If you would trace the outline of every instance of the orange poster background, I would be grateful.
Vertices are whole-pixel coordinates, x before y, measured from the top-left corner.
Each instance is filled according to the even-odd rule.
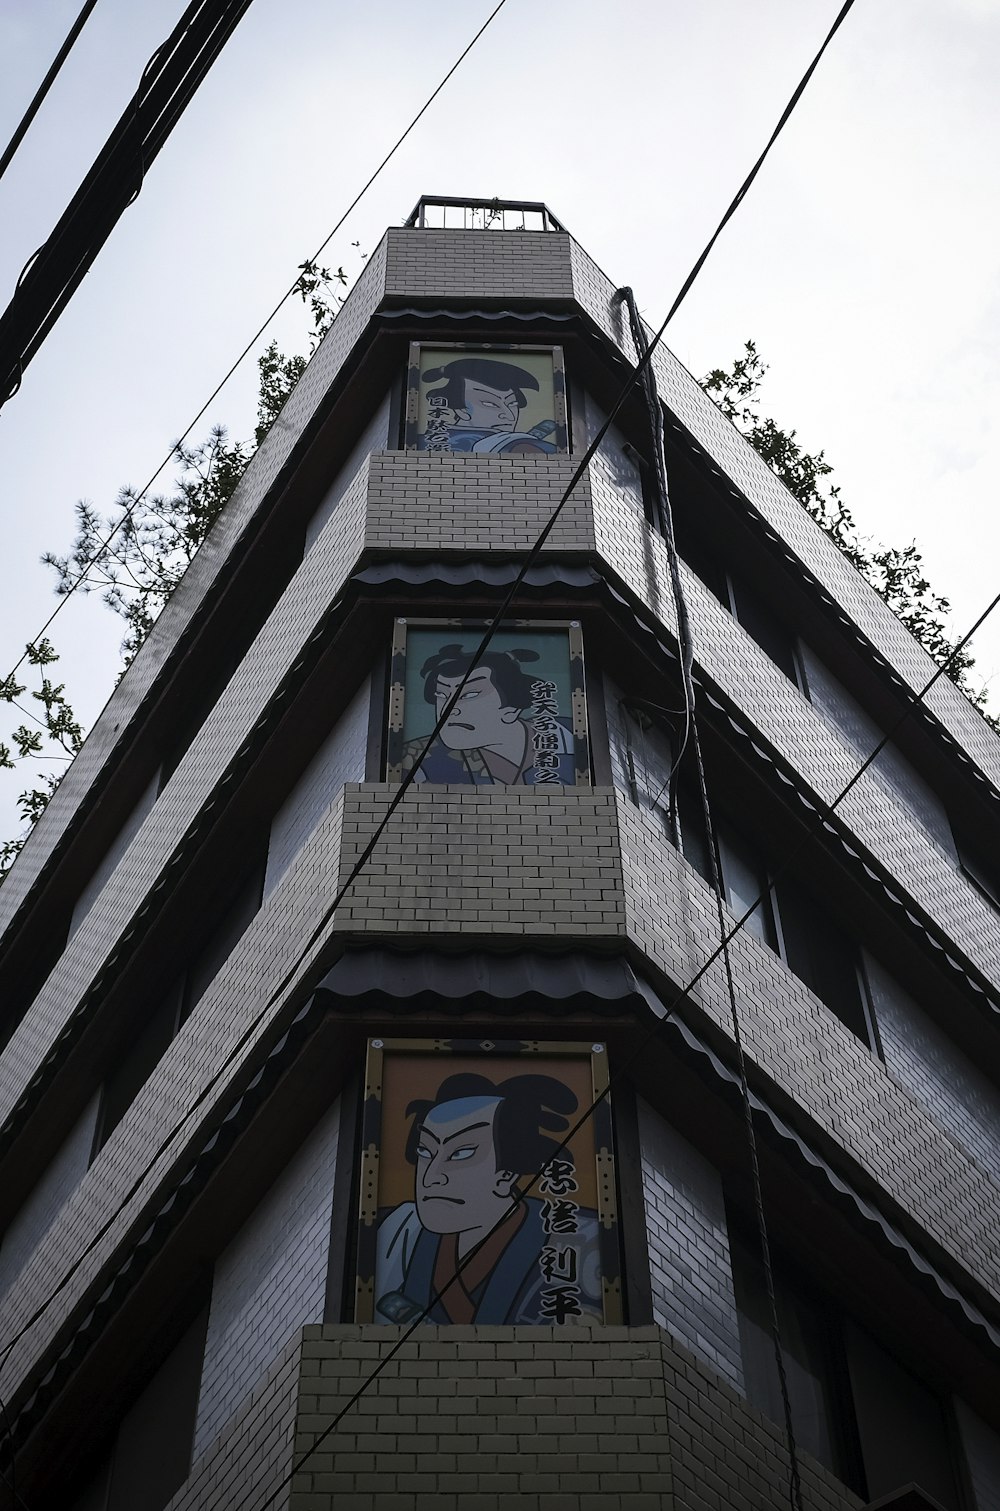
[[[381,1210],[414,1200],[414,1167],[405,1160],[406,1137],[412,1120],[406,1117],[406,1106],[415,1099],[434,1099],[442,1082],[454,1074],[469,1072],[484,1075],[496,1083],[518,1075],[545,1073],[569,1087],[577,1097],[577,1111],[569,1115],[570,1128],[593,1101],[590,1055],[523,1055],[455,1054],[444,1052],[417,1053],[410,1050],[393,1050],[387,1046],[383,1056],[382,1111],[377,1205]],[[582,1207],[597,1209],[597,1195],[593,1122],[588,1119],[569,1144],[580,1190],[573,1195]],[[538,1196],[537,1186],[531,1194]],[[551,1135],[558,1142],[561,1136]]]

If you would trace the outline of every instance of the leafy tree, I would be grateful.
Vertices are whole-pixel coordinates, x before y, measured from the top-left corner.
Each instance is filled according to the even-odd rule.
[[[208,533],[303,372],[310,355],[334,319],[343,298],[333,287],[349,282],[342,266],[335,273],[308,261],[301,265],[296,291],[310,312],[309,354],[285,356],[273,341],[258,359],[259,388],[254,439],[231,442],[225,427],[215,426],[200,444],[177,443],[172,456],[179,469],[169,493],[139,499],[134,489],[123,486],[107,519],[84,500],[76,505],[77,534],[67,556],[47,552],[43,559],[57,574],[56,593],[66,594],[83,572],[77,592],[100,592],[103,602],[125,622],[121,650],[127,668],[184,571]],[[705,388],[787,486],[940,664],[952,648],[945,621],[949,603],[930,589],[917,547],[868,549],[859,539],[854,521],[836,486],[825,482],[832,470],[822,451],[812,456],[800,447],[794,430],[785,431],[759,413],[758,392],[767,368],[752,341],[729,369],[715,369],[702,381]],[[17,709],[26,718],[0,746],[0,771],[33,761],[69,763],[84,738],[61,685],[53,682],[46,670],[59,658],[49,639],[27,646],[27,671],[39,682],[29,695],[37,710],[20,702],[28,688],[13,678],[0,685],[0,702]],[[0,843],[0,880],[4,876],[61,779],[61,769],[44,772],[19,795],[18,812],[25,827],[19,837]],[[963,650],[948,673],[981,709],[986,694],[968,687],[973,658]]]
[[[55,684],[45,670],[59,658],[48,638],[26,646],[27,676],[37,679],[37,687],[30,689],[13,675],[0,682],[0,701],[21,713],[25,720],[12,731],[9,744],[0,740],[0,769],[14,770],[17,765],[35,760],[68,764],[80,749],[83,741],[82,731],[65,696],[64,684]],[[28,833],[41,814],[63,773],[58,769],[39,774],[32,785],[21,792],[17,801],[18,814]],[[24,843],[24,835],[0,843],[0,877],[4,876]],[[20,702],[26,692],[38,709]]]
[[[76,504],[77,534],[68,556],[47,552],[41,559],[57,573],[56,594],[67,594],[83,573],[87,574],[76,591],[101,593],[103,602],[125,622],[126,632],[121,648],[125,667],[129,666],[163,607],[234,490],[249,463],[306,367],[308,355],[283,356],[273,340],[258,360],[259,384],[254,440],[231,442],[224,426],[214,426],[206,439],[194,445],[177,443],[172,456],[179,469],[171,492],[140,499],[131,486],[121,488],[111,515],[104,519],[86,500]],[[309,356],[332,322],[337,309],[330,292],[332,282],[347,283],[343,267],[333,274],[309,261],[301,266],[296,291],[311,313]]]
[[[769,466],[880,595],[940,666],[950,657],[957,641],[948,632],[946,617],[951,607],[948,599],[935,592],[926,577],[921,554],[913,542],[903,547],[869,545],[859,538],[855,521],[837,486],[826,482],[833,470],[822,451],[812,455],[801,448],[795,430],[783,431],[773,419],[761,417],[758,394],[767,369],[753,341],[748,341],[730,369],[714,368],[701,384]],[[987,690],[969,681],[975,658],[964,647],[949,664],[947,674],[995,728],[1000,729],[1000,722],[986,711]]]
[[[124,621],[123,670],[131,663],[162,608],[228,500],[306,366],[309,355],[284,356],[273,340],[258,359],[259,386],[255,432],[252,441],[230,441],[225,427],[215,426],[200,444],[177,443],[172,456],[179,469],[169,493],[140,499],[133,487],[122,487],[106,519],[85,500],[76,505],[77,534],[67,556],[46,552],[42,560],[56,571],[56,594],[100,592],[103,602]],[[64,684],[55,685],[44,670],[59,659],[50,639],[27,647],[28,675],[35,674],[39,685],[29,696],[41,706],[37,712],[19,701],[28,689],[14,678],[0,684],[0,702],[20,711],[25,719],[0,746],[0,771],[29,762],[58,762],[62,768],[39,773],[20,795],[16,806],[24,827],[19,835],[0,844],[0,880],[6,874],[55,790],[65,767],[82,745],[83,733],[65,696]],[[342,266],[332,273],[312,262],[302,263],[296,291],[310,312],[309,356],[333,321],[342,298],[332,289],[349,281]]]

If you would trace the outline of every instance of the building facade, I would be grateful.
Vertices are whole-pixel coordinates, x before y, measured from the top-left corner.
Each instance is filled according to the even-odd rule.
[[[789,1503],[789,1448],[776,1372],[730,996],[721,960],[709,845],[687,731],[653,430],[641,390],[623,405],[537,555],[528,556],[637,359],[623,296],[544,207],[422,201],[410,223],[387,233],[0,890],[1,1503],[45,1511],[504,1511],[747,1511]],[[693,650],[698,722],[729,926],[762,898],[730,945],[802,1495],[810,1511],[881,1505],[1000,1511],[1000,739],[946,678],[917,701],[934,668],[925,653],[665,348],[652,359]],[[892,740],[831,816],[827,811],[880,737]],[[481,659],[483,629],[518,586]]]

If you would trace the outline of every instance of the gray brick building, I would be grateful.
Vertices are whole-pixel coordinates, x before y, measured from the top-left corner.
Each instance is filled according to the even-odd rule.
[[[628,398],[526,575],[481,671],[459,687],[467,662],[637,359],[621,294],[544,207],[463,209],[423,200],[413,221],[387,233],[0,890],[0,1353],[0,1504],[46,1511],[756,1511],[789,1504],[789,1452],[772,1350],[729,993],[721,961],[708,846],[684,731],[676,608],[655,493],[654,437],[640,393]],[[731,950],[805,1508],[823,1511],[878,1505],[1000,1511],[1000,739],[946,678],[917,703],[933,663],[665,348],[653,358],[727,921],[763,896]],[[432,1214],[504,1199],[504,1218],[478,1245],[486,1219]],[[449,697],[455,703],[401,802],[391,804]],[[887,731],[892,741],[831,816],[825,810]],[[414,1321],[415,1331],[334,1427],[334,1420]],[[329,906],[377,831],[375,850],[331,917]]]

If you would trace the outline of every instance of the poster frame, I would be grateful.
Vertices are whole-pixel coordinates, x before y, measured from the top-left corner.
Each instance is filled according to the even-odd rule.
[[[405,750],[405,717],[407,636],[410,628],[472,631],[479,640],[492,620],[433,616],[394,619],[389,686],[385,779],[389,784],[402,781],[402,767]],[[550,620],[513,618],[501,621],[498,631],[566,631],[568,640],[572,732],[574,741],[573,766],[575,788],[591,786],[590,744],[582,624],[577,620]],[[533,783],[533,790],[566,790],[568,783]],[[529,784],[519,784],[510,790],[518,790]]]
[[[448,351],[483,354],[492,357],[498,354],[551,354],[553,366],[553,418],[556,429],[546,438],[554,447],[556,456],[569,453],[565,368],[563,348],[558,344],[458,342],[427,340],[413,340],[409,344],[404,413],[404,450],[420,452],[420,374],[423,363],[421,350]],[[439,453],[450,457],[477,454],[448,451]],[[523,453],[512,453],[516,459],[525,460]],[[439,454],[422,451],[424,455]]]
[[[588,1119],[593,1128],[598,1236],[601,1270],[602,1326],[621,1325],[623,1314],[620,1235],[607,1048],[605,1042],[479,1039],[475,1038],[371,1038],[367,1041],[361,1123],[354,1321],[385,1326],[374,1314],[380,1164],[382,1155],[382,1118],[385,1057],[389,1055],[455,1057],[482,1059],[485,1065],[498,1058],[523,1057],[533,1071],[549,1059],[586,1059],[590,1069],[591,1106]],[[579,1108],[574,1116],[575,1124],[586,1109]]]

